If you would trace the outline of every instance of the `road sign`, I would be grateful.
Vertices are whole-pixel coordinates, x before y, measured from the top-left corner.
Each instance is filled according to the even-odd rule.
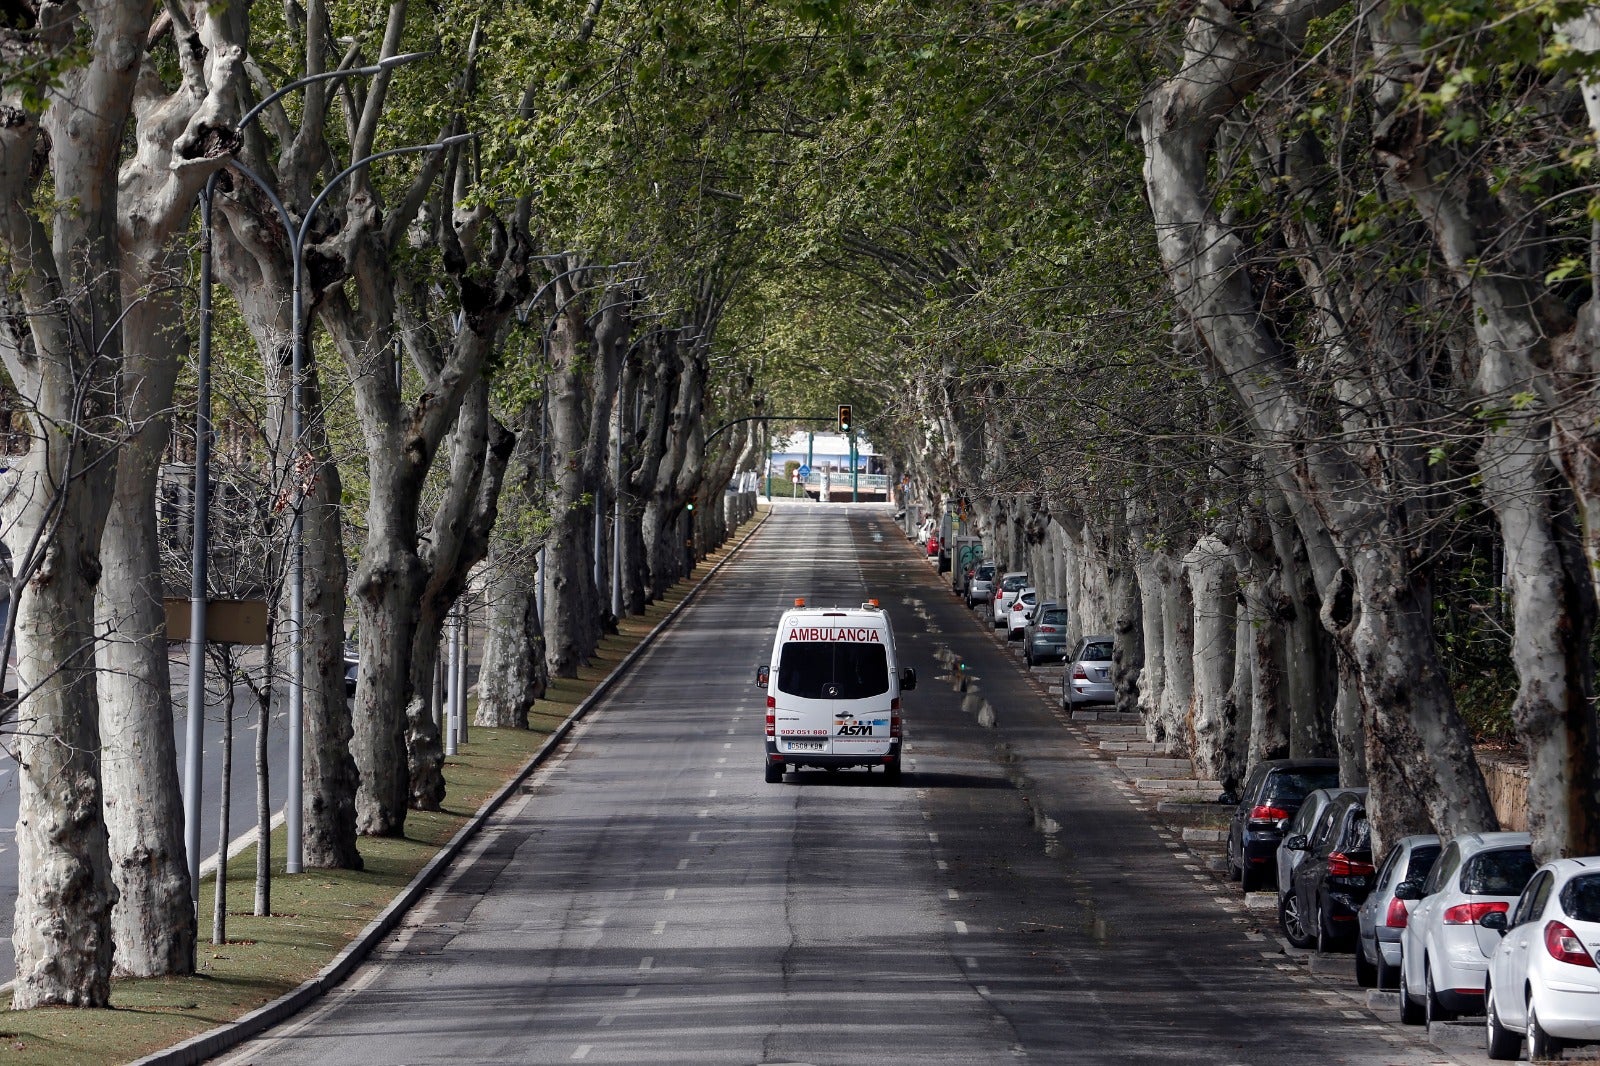
[[[801,478],[805,478],[809,477],[812,471],[809,465],[802,464],[797,470],[796,472]]]

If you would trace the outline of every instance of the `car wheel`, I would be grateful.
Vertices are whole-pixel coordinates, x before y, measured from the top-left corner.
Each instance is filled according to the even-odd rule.
[[[1454,1016],[1453,1012],[1446,1009],[1438,997],[1432,979],[1430,965],[1425,957],[1424,962],[1425,992],[1425,1021],[1430,1027],[1433,1023],[1451,1020]]]
[[[1226,871],[1229,881],[1243,881],[1243,870],[1241,866],[1235,864],[1235,858],[1232,834],[1230,834],[1227,844]]]
[[[1242,892],[1246,894],[1265,889],[1266,885],[1265,872],[1253,867],[1242,860],[1239,879]]]
[[[1400,969],[1398,988],[1399,988],[1399,1010],[1401,1022],[1408,1025],[1422,1025],[1426,1019],[1424,1008],[1419,1004],[1415,1003],[1411,996],[1404,965]]]
[[[1522,1038],[1502,1025],[1494,1003],[1491,989],[1486,989],[1486,1046],[1488,1059],[1497,1060],[1515,1060],[1521,1057]]]
[[[1301,912],[1301,908],[1296,894],[1292,891],[1281,896],[1279,903],[1279,916],[1280,926],[1289,942],[1297,948],[1308,948],[1312,945],[1314,938],[1305,928],[1305,917]]]
[[[1358,942],[1355,954],[1355,974],[1358,987],[1368,989],[1377,987],[1377,967],[1367,959],[1364,950]]]
[[[782,762],[768,760],[765,765],[765,783],[781,783],[787,766]]]
[[[1565,1046],[1565,1042],[1550,1036],[1542,1027],[1537,1017],[1535,1006],[1530,999],[1527,1009],[1527,1029],[1526,1033],[1529,1061],[1548,1060],[1560,1054]]]
[[[902,772],[902,766],[900,758],[898,757],[884,765],[884,784],[889,785],[896,785],[900,783]]]

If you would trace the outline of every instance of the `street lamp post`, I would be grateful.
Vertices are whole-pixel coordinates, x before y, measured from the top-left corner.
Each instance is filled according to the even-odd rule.
[[[286,873],[297,873],[303,870],[303,789],[301,782],[303,755],[304,665],[303,619],[304,599],[303,506],[297,494],[291,530],[290,667],[286,809]],[[305,358],[304,285],[303,249],[317,210],[343,181],[376,161],[404,154],[439,152],[472,139],[474,134],[458,134],[429,144],[406,146],[373,153],[353,162],[329,181],[313,200],[296,231],[291,234],[292,284],[291,436],[296,452],[290,468],[297,466],[303,429],[303,375]]]
[[[201,195],[202,265],[196,428],[194,545],[192,551],[190,665],[184,782],[186,827],[185,840],[193,899],[199,899],[200,785],[203,768],[204,661],[209,523],[210,349],[212,272],[210,223],[215,174]],[[304,363],[303,247],[317,209],[342,181],[377,160],[401,154],[442,151],[473,137],[463,133],[424,145],[408,146],[370,154],[336,175],[313,201],[297,228],[272,186],[236,159],[227,164],[259,187],[275,207],[290,242],[292,293],[291,437],[298,457],[302,427],[302,378]],[[290,712],[285,817],[288,838],[286,872],[299,873],[303,866],[303,623],[304,601],[303,564],[303,513],[298,500],[291,529],[290,678]],[[290,91],[318,82],[364,74],[375,74],[424,57],[428,53],[409,53],[387,58],[374,65],[328,72],[303,78],[270,94],[247,112],[238,125],[242,129],[272,103]]]
[[[193,480],[189,665],[183,784],[185,815],[185,843],[192,900],[198,902],[200,854],[200,796],[203,767],[203,730],[209,546],[209,470],[211,438],[210,358],[212,319],[212,244],[211,221],[217,174],[210,175],[199,198],[201,221],[201,277],[199,299],[199,335],[197,349],[197,405],[195,423],[196,443]],[[242,116],[236,129],[244,131],[266,108],[290,92],[324,81],[375,75],[425,57],[429,53],[415,52],[386,57],[373,65],[329,71],[300,78],[266,96]],[[295,231],[286,209],[267,183],[235,159],[228,164],[260,187],[275,207],[291,239]]]

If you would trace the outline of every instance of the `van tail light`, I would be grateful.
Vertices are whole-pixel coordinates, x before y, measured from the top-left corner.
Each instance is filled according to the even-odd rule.
[[[1544,936],[1545,946],[1551,957],[1557,961],[1583,967],[1596,968],[1594,959],[1574,932],[1561,921],[1550,921],[1545,925]]]
[[[1384,922],[1385,926],[1394,929],[1403,929],[1408,925],[1409,911],[1405,901],[1397,898],[1391,898],[1386,913]]]
[[[893,697],[891,703],[890,738],[900,738],[902,734],[901,702],[898,697]]]
[[[1370,863],[1357,859],[1353,859],[1339,852],[1335,852],[1329,855],[1327,871],[1329,876],[1363,876],[1375,873],[1375,867]]]
[[[775,737],[775,698],[769,695],[767,698],[766,723],[766,736],[771,737]]]
[[[1257,804],[1252,807],[1248,817],[1249,822],[1275,823],[1288,817],[1288,811],[1267,804]]]
[[[1085,668],[1080,664],[1074,666],[1073,672],[1072,676],[1074,680],[1079,680],[1086,681],[1088,678]]]
[[[1505,913],[1509,908],[1509,904],[1501,901],[1486,901],[1460,904],[1446,909],[1442,915],[1442,923],[1448,925],[1474,925],[1486,914],[1496,912]]]

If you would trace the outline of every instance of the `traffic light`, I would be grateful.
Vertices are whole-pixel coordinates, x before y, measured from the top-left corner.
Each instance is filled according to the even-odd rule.
[[[850,433],[853,425],[852,414],[852,408],[850,404],[840,404],[838,407],[838,428],[841,433],[846,434]]]
[[[694,497],[690,497],[686,504],[687,511],[692,512],[695,510],[696,501]]]

